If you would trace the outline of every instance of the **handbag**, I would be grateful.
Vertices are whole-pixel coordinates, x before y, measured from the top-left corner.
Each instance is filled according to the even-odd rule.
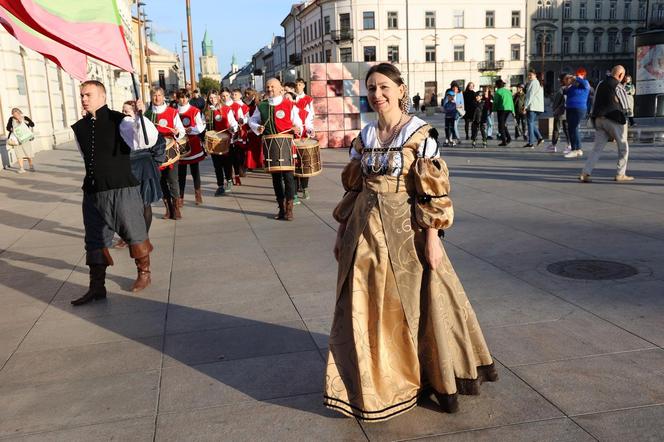
[[[9,136],[6,142],[6,145],[10,147],[14,147],[19,145],[20,144],[14,133],[12,132]]]
[[[19,144],[23,144],[34,139],[34,135],[28,126],[23,122],[13,128],[12,134],[15,135],[17,140],[18,140]]]

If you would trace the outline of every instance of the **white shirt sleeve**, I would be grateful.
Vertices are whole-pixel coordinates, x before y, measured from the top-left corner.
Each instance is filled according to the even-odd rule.
[[[202,119],[201,114],[201,112],[197,112],[194,118],[194,124],[191,128],[189,135],[196,135],[200,134],[205,131],[206,126]]]
[[[420,145],[418,148],[418,156],[426,158],[439,158],[439,152],[438,145],[435,139],[431,138],[432,137],[427,137]]]
[[[120,133],[123,139],[132,150],[138,150],[150,148],[152,146],[157,142],[158,132],[154,124],[149,119],[143,118],[143,120],[148,137],[148,141],[146,144],[141,127],[140,117],[138,115],[134,118],[127,116],[120,122]]]
[[[178,114],[177,113],[174,119],[174,129],[176,129],[178,133],[176,137],[176,139],[180,140],[184,138],[186,136],[186,132],[182,122]]]
[[[230,129],[231,127],[232,132],[237,132],[239,127],[239,125],[233,114],[232,110],[229,110],[227,117],[229,123]],[[241,109],[240,112],[242,112]]]
[[[256,108],[250,119],[248,123],[250,128],[256,135],[261,135],[258,131],[258,127],[262,125],[262,120],[260,112],[257,106]]]
[[[299,108],[296,106],[294,104],[291,113],[291,120],[294,126],[300,129],[301,131],[303,128],[303,123],[300,118],[299,115]]]
[[[307,115],[306,120],[304,123],[306,129],[308,134],[313,134],[315,133],[314,126],[314,114],[313,103],[314,102],[310,103],[306,106]]]

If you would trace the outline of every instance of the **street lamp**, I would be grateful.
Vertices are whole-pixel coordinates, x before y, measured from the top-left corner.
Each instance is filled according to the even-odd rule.
[[[187,80],[186,71],[186,66],[185,55],[188,51],[188,40],[183,38],[183,34],[181,31],[181,47],[182,59],[181,61],[183,73],[184,86],[186,86],[186,78]]]

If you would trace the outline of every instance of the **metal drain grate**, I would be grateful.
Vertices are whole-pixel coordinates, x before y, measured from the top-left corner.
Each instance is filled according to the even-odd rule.
[[[573,279],[586,280],[612,280],[628,278],[637,275],[639,272],[635,267],[625,264],[617,262],[597,260],[569,260],[554,263],[547,266],[547,270],[551,273],[560,276]]]

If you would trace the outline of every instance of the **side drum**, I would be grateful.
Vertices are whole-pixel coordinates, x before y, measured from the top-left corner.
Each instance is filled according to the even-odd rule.
[[[173,138],[168,138],[166,147],[165,151],[166,161],[160,164],[160,168],[165,168],[177,162],[180,158],[180,149],[178,144]]]
[[[180,155],[181,158],[184,158],[188,156],[191,152],[191,146],[189,145],[188,136],[186,136],[181,139],[177,141],[178,148]]]
[[[262,144],[265,161],[265,166],[268,173],[290,171],[295,171],[295,166],[293,156],[293,135],[289,134],[277,134],[273,135],[263,135],[262,140]]]
[[[208,154],[212,154],[217,155],[227,154],[230,150],[230,145],[231,137],[229,133],[225,131],[221,131],[217,132],[210,130],[205,133],[205,149]]]
[[[296,162],[295,173],[293,174],[297,177],[310,177],[318,175],[322,172],[322,166],[320,148],[318,141],[314,139],[298,139],[293,141],[297,151],[298,158]]]

